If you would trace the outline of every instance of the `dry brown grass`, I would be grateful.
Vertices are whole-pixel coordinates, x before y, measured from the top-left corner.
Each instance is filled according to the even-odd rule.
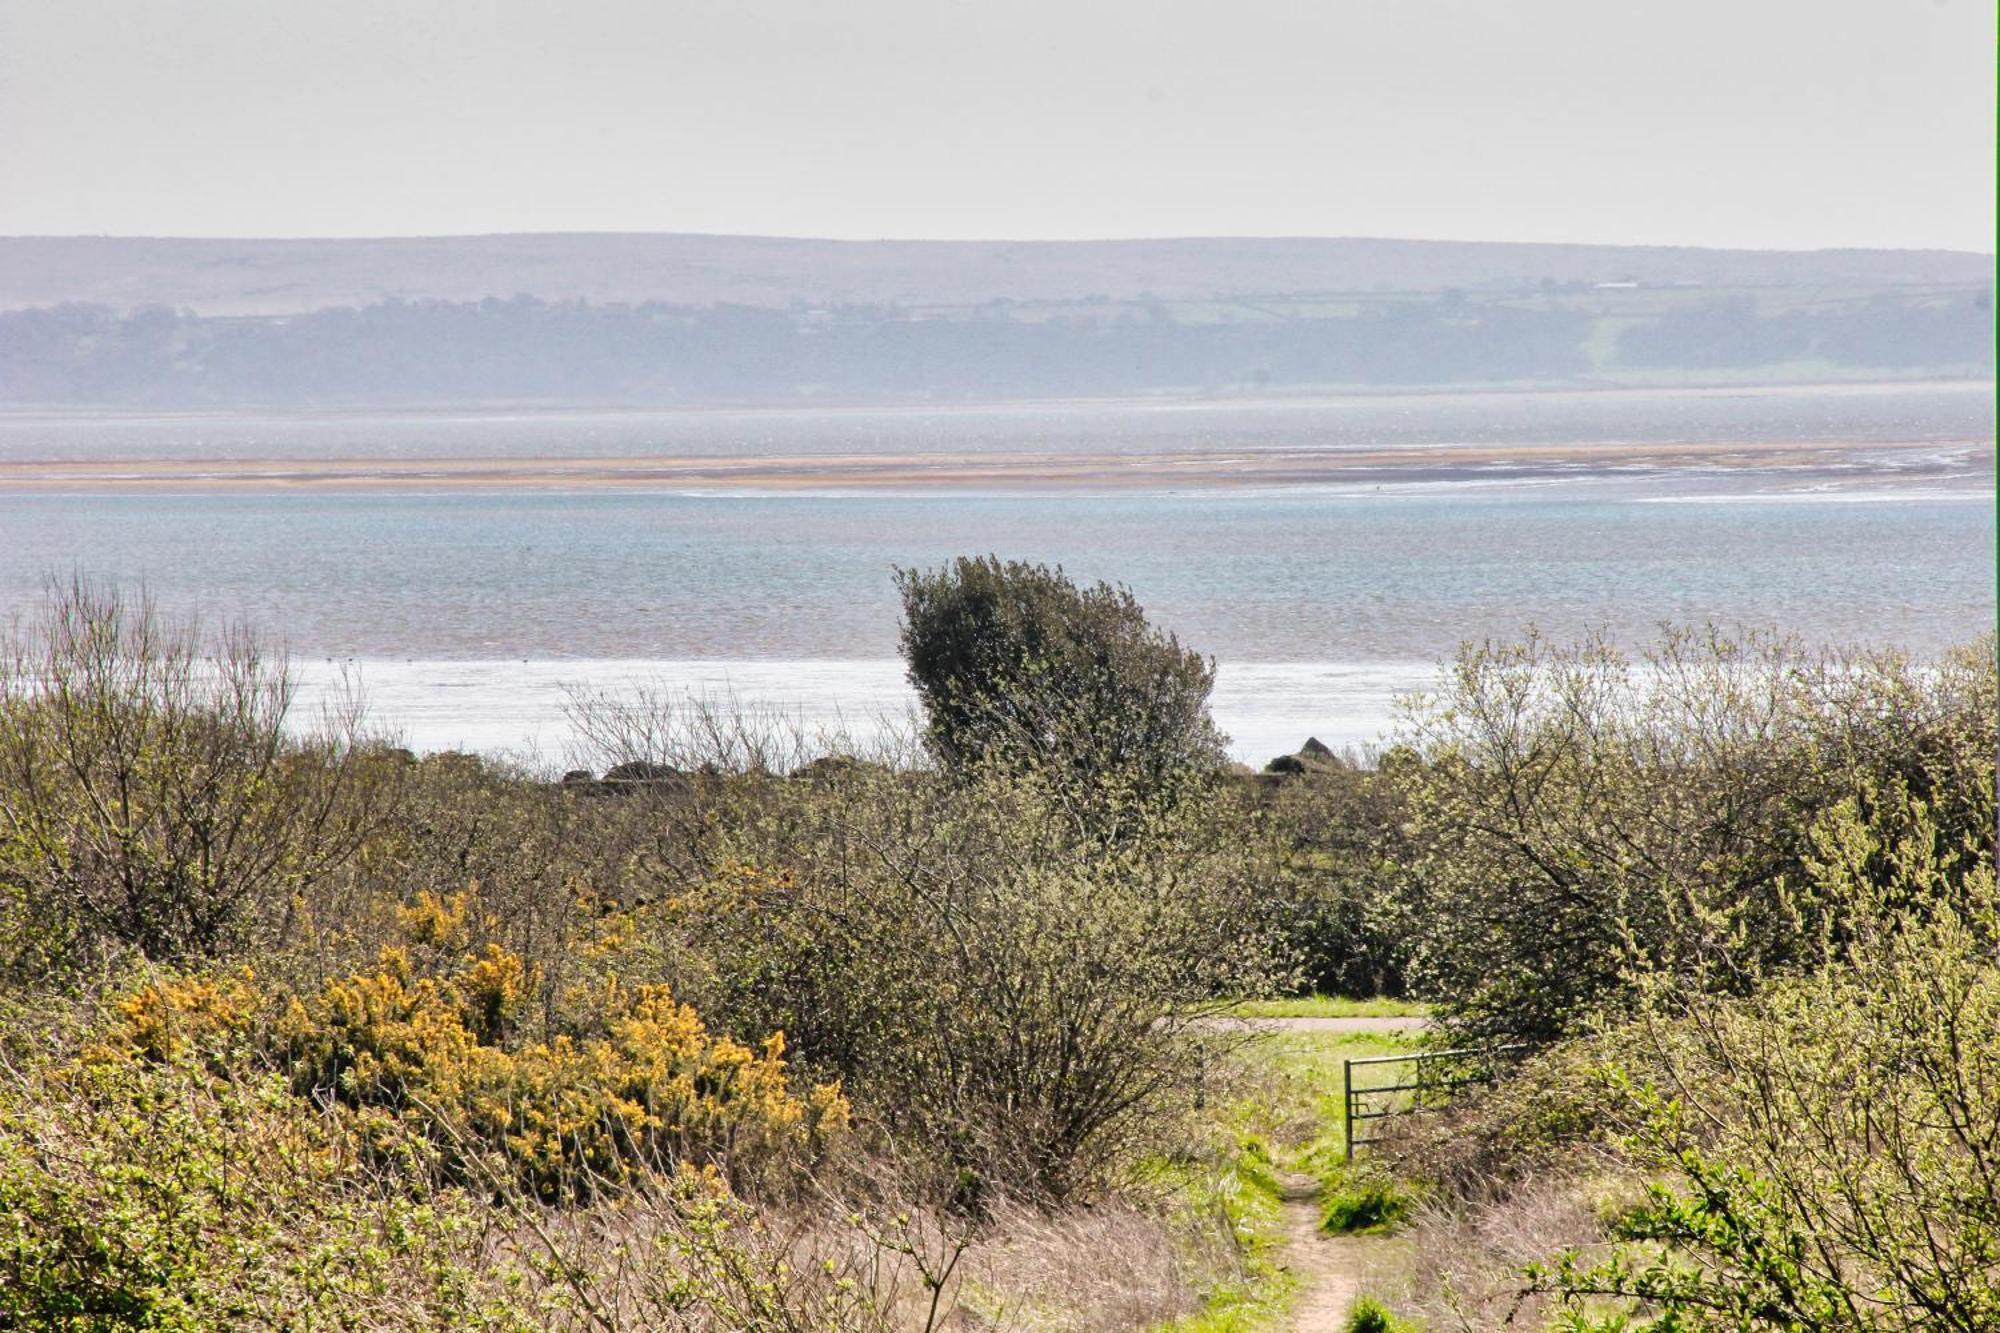
[[[995,1211],[991,1225],[969,1254],[959,1327],[1046,1330],[1050,1333],[1098,1333],[1103,1330],[1143,1329],[1191,1312],[1200,1305],[1204,1271],[1225,1256],[1176,1236],[1160,1215],[1114,1198],[1096,1206],[1049,1213],[1010,1204]]]
[[[1002,1201],[977,1223],[939,1212],[873,1203],[854,1210],[827,1196],[763,1208],[725,1202],[718,1226],[691,1220],[686,1194],[643,1190],[585,1210],[523,1206],[491,1233],[484,1266],[534,1275],[535,1328],[552,1333],[750,1329],[820,1333],[925,1333],[929,1330],[993,1333],[1105,1333],[1147,1329],[1200,1308],[1203,1290],[1237,1262],[1226,1236],[1189,1235],[1188,1222],[1131,1199],[1109,1197],[1090,1207],[1054,1211]]]
[[[1605,1176],[1541,1174],[1513,1180],[1501,1191],[1472,1198],[1433,1199],[1420,1206],[1411,1225],[1400,1237],[1403,1251],[1397,1274],[1377,1276],[1365,1292],[1434,1333],[1482,1333],[1486,1330],[1545,1327],[1556,1312],[1550,1298],[1524,1296],[1523,1268],[1564,1250],[1586,1248],[1604,1241],[1603,1218],[1607,1201],[1630,1189]]]

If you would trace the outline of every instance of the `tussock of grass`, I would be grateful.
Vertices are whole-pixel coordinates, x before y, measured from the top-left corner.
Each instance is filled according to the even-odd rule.
[[[1246,1283],[1219,1290],[1211,1296],[1209,1305],[1196,1314],[1157,1327],[1154,1333],[1260,1333],[1273,1327],[1281,1316],[1291,1291],[1289,1276],[1278,1274],[1264,1284]]]
[[[1373,1297],[1363,1297],[1351,1308],[1344,1333],[1416,1333],[1418,1326],[1395,1315]]]
[[[1414,1209],[1415,1199],[1411,1192],[1386,1174],[1366,1169],[1347,1169],[1321,1179],[1322,1230],[1339,1234],[1385,1235],[1394,1232],[1408,1219]]]

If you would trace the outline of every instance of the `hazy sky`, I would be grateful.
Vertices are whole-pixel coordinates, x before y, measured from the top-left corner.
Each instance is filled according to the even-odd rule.
[[[1351,235],[1805,247],[1844,245],[1994,248],[1993,2],[1984,0],[629,0],[0,0],[0,234],[345,235],[564,230],[704,231],[851,237],[1096,237],[1218,234]]]

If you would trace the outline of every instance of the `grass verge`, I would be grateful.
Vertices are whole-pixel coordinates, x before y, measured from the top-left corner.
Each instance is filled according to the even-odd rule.
[[[1238,1271],[1206,1291],[1201,1309],[1160,1326],[1157,1333],[1256,1333],[1278,1326],[1295,1291],[1295,1281],[1280,1261],[1283,1240],[1281,1195],[1277,1167],[1268,1141],[1257,1132],[1241,1133],[1234,1151],[1223,1160],[1220,1170],[1202,1173],[1182,1182],[1183,1195],[1196,1212],[1221,1216],[1230,1228],[1242,1257]]]

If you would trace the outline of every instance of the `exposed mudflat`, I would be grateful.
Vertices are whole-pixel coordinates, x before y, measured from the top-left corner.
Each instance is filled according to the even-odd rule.
[[[1901,486],[1963,480],[1991,467],[1992,445],[1974,442],[1942,451],[1937,442],[1762,441],[1621,442],[1485,445],[1474,444],[1147,452],[957,452],[568,457],[93,458],[0,460],[0,490],[437,490],[441,489],[564,490],[622,488],[735,492],[922,492],[1140,491],[1292,487],[1387,488],[1513,484],[1609,473],[1625,477],[1773,473],[1797,485],[1866,486],[1892,475]]]

